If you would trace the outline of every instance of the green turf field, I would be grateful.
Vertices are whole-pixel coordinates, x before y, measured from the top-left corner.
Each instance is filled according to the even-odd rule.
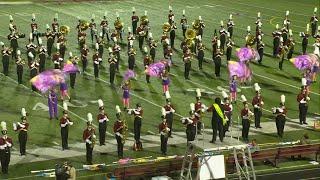
[[[289,118],[298,119],[298,104],[296,100],[296,96],[300,89],[300,82],[301,74],[289,61],[284,62],[284,71],[278,70],[278,60],[269,56],[272,52],[272,33],[277,23],[282,24],[286,9],[290,11],[291,27],[296,41],[295,54],[300,54],[301,46],[299,32],[304,30],[312,14],[314,7],[319,6],[319,1],[287,0],[280,1],[276,0],[263,1],[255,0],[239,0],[229,1],[207,0],[194,1],[190,0],[177,0],[171,2],[175,16],[175,21],[179,21],[184,8],[189,24],[201,15],[206,24],[203,41],[207,49],[205,53],[208,63],[204,64],[203,71],[199,71],[196,60],[192,63],[191,80],[186,81],[183,77],[184,68],[180,49],[174,52],[173,61],[178,65],[171,68],[171,82],[170,91],[173,105],[177,108],[174,124],[174,131],[184,131],[184,127],[179,120],[181,116],[187,116],[190,102],[195,102],[195,93],[187,90],[201,88],[208,92],[214,92],[213,96],[203,97],[202,102],[209,106],[213,101],[213,97],[220,96],[221,87],[228,89],[228,73],[225,66],[226,61],[224,56],[220,79],[214,78],[214,66],[211,59],[211,38],[215,29],[219,29],[221,19],[226,23],[231,12],[235,23],[234,34],[234,40],[237,47],[241,47],[245,44],[246,26],[251,25],[252,33],[254,30],[257,11],[261,12],[263,25],[262,30],[265,35],[263,39],[266,45],[263,65],[251,64],[254,74],[252,84],[257,81],[261,86],[265,104],[263,114],[262,121],[271,121],[272,117],[271,108],[279,104],[281,94],[285,94]],[[31,14],[35,12],[39,30],[44,32],[46,23],[50,25],[56,12],[59,14],[59,24],[71,26],[71,31],[68,36],[67,52],[72,51],[74,55],[80,55],[76,38],[77,17],[89,21],[93,12],[96,17],[96,23],[99,23],[105,11],[108,11],[108,20],[112,27],[118,11],[126,29],[131,25],[131,8],[135,7],[139,16],[147,10],[152,32],[155,39],[160,39],[162,31],[162,24],[167,21],[168,8],[169,2],[164,0],[153,1],[143,0],[130,1],[68,2],[62,3],[52,2],[48,3],[40,2],[30,4],[0,5],[0,40],[8,44],[6,37],[9,33],[8,27],[9,21],[8,15],[12,15],[19,30],[28,35],[30,31]],[[37,103],[47,104],[47,99],[31,91],[29,81],[29,72],[27,67],[24,68],[24,86],[19,85],[15,82],[17,78],[15,64],[11,60],[9,77],[0,76],[0,83],[1,91],[0,120],[7,121],[10,136],[14,137],[16,148],[18,150],[17,134],[12,130],[12,123],[20,120],[20,110],[23,106],[30,114],[29,119],[30,127],[28,145],[27,149],[52,146],[60,142],[60,129],[57,121],[49,121],[48,112],[38,107],[33,110]],[[106,61],[108,44],[106,44],[103,67],[100,71],[100,80],[95,80],[93,76],[93,67],[91,61],[88,65],[89,69],[87,74],[77,75],[76,88],[69,91],[73,100],[69,108],[71,118],[75,123],[69,130],[69,143],[82,143],[82,132],[85,127],[86,116],[90,111],[95,117],[98,113],[98,105],[96,101],[100,98],[103,99],[110,120],[107,131],[112,133],[112,126],[115,119],[115,105],[121,105],[122,92],[119,87],[121,83],[123,73],[127,68],[126,46],[122,46],[120,72],[116,77],[116,89],[109,85],[109,77],[108,66]],[[132,82],[131,108],[137,103],[141,103],[144,109],[142,136],[149,131],[156,133],[158,124],[161,120],[160,106],[164,105],[165,101],[162,91],[161,80],[152,78],[150,85],[145,82],[142,53],[138,52],[136,58],[137,66],[135,70],[138,75],[137,80]],[[313,118],[315,113],[320,113],[319,79],[311,88],[309,112],[308,117]],[[318,132],[307,130],[301,130],[285,134],[285,140],[296,140],[304,132],[310,133],[313,140],[320,137]],[[278,142],[280,140],[273,134],[263,134],[252,136],[262,143]],[[30,173],[22,169],[33,169],[26,165],[16,165],[11,168],[21,169],[17,175],[12,173],[12,177],[27,175]],[[244,94],[250,102],[255,93],[253,88],[243,88],[238,95]],[[180,43],[183,38],[180,26],[176,32],[176,47],[179,47]],[[25,55],[25,46],[28,40],[24,38],[19,40],[20,51]],[[238,113],[243,104],[239,103],[235,107],[234,119],[237,120]],[[162,48],[159,44],[156,54],[157,59],[162,59]],[[210,124],[211,114],[206,114],[204,120],[207,128]],[[308,51],[312,53],[314,40],[310,38]],[[133,128],[133,118],[128,118],[130,132]],[[47,61],[46,68],[53,67],[52,61]],[[91,43],[90,34],[87,30],[87,43]],[[135,40],[134,46],[138,49],[138,42]],[[95,51],[91,48],[89,58]],[[234,47],[233,52],[233,59],[235,60],[235,51]],[[58,114],[62,114],[61,107]],[[103,162],[108,160],[97,161]]]

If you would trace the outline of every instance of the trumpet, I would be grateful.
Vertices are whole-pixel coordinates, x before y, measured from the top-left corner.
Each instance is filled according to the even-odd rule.
[[[19,58],[16,62],[17,65],[24,65],[25,64],[25,60],[21,58]]]

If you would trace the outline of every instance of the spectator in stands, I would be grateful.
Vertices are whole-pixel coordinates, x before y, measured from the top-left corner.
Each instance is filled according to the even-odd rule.
[[[261,150],[260,149],[260,148],[256,141],[256,139],[254,139],[251,141],[252,142],[248,144],[248,146],[250,149],[251,153],[253,153]]]

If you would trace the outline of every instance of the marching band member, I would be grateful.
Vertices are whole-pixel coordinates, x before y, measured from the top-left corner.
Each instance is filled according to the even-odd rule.
[[[157,43],[153,38],[149,41],[149,49],[150,47],[149,53],[151,57],[152,61],[154,61],[155,60],[156,52]],[[152,33],[151,33],[149,33],[149,37],[150,35],[151,34],[151,38],[152,37]]]
[[[53,54],[52,59],[52,60],[54,64],[54,69],[60,69],[61,67],[62,61],[63,63],[63,58],[61,58],[59,50],[60,50],[60,44],[58,43],[57,42],[56,47],[57,50],[55,54]]]
[[[199,35],[200,40],[199,38],[199,43],[197,43],[197,47],[198,53],[197,52],[198,64],[199,70],[202,70],[202,65],[204,58],[204,53],[205,47],[202,42],[201,38]]]
[[[168,137],[170,130],[166,121],[166,118],[164,117],[162,117],[162,122],[158,125],[159,129],[161,144],[161,149],[160,147],[162,154],[162,155],[166,155],[167,153],[167,147]]]
[[[233,75],[231,81],[229,85],[230,99],[231,103],[236,103],[237,97],[237,76],[235,75]]]
[[[264,52],[264,47],[265,45],[262,40],[262,36],[260,35],[258,35],[257,38],[257,49],[260,59],[258,61],[259,64],[263,64],[262,63]]]
[[[53,117],[57,119],[58,121],[58,98],[56,92],[56,90],[54,89],[50,89],[49,92],[48,96],[48,100],[49,114],[50,119],[51,121]]]
[[[1,124],[2,131],[1,131],[3,136],[0,139],[0,159],[2,171],[3,174],[8,174],[8,170],[10,161],[11,153],[11,149],[13,145],[12,139],[9,136],[8,138],[7,131],[6,122],[2,121]]]
[[[130,80],[126,80],[128,81],[125,81],[123,85],[121,87],[123,91],[123,95],[122,100],[124,109],[127,110],[129,108],[130,102]]]
[[[229,100],[229,97],[225,91],[222,91],[222,95],[224,100],[223,104],[224,114],[225,116],[228,120],[225,127],[225,132],[228,131],[229,133],[229,128],[231,124],[232,126],[232,115],[233,107]]]
[[[221,61],[221,57],[223,54],[221,51],[220,46],[221,44],[219,39],[217,42],[217,48],[214,59],[215,71],[216,78],[217,77],[219,78],[220,77]]]
[[[51,57],[52,48],[54,43],[55,34],[51,31],[49,26],[50,25],[46,24],[46,31],[45,35],[47,39],[47,52],[49,57]]]
[[[33,43],[32,39],[32,35],[30,32],[29,40],[29,44],[26,45],[27,51],[27,55],[28,63],[29,67],[30,65],[32,61],[31,55],[30,57],[29,55],[31,52],[33,56],[36,56],[36,50],[38,46]]]
[[[282,33],[281,32],[279,29],[279,25],[277,23],[276,28],[276,30],[272,33],[273,37],[273,57],[277,57],[278,53],[279,54],[278,50],[281,42],[280,41],[280,37]]]
[[[98,45],[99,46],[96,42],[96,45],[95,54],[93,54],[92,59],[93,59],[94,75],[96,79],[99,78],[99,67],[100,61],[101,57],[100,59],[98,49],[99,49]]]
[[[229,37],[232,38],[233,34],[233,27],[235,26],[232,16],[232,14],[230,14],[229,19],[227,25],[227,32],[229,33]]]
[[[146,69],[147,69],[150,64],[152,64],[152,60],[148,53],[147,47],[144,47],[144,53],[145,55],[143,63],[146,71]],[[149,83],[150,83],[150,75],[149,75],[146,73],[145,77],[146,75],[146,82]]]
[[[195,114],[195,115],[197,119],[197,134],[202,134],[201,132],[202,128],[204,125],[204,123],[202,121],[202,115],[208,108],[200,101],[201,95],[201,91],[198,87],[196,90],[196,103],[194,104]]]
[[[2,56],[3,70],[3,74],[6,76],[8,76],[9,70],[9,59],[11,54],[11,50],[7,47],[5,46],[3,42],[0,42],[0,45],[2,48],[1,52]]]
[[[133,43],[135,39],[135,35],[133,35],[132,30],[129,26],[128,28],[128,32],[127,41],[128,41],[127,45],[128,47],[128,51],[132,46],[133,48]]]
[[[226,53],[227,61],[231,60],[232,49],[235,44],[232,40],[231,37],[232,36],[228,33],[227,32],[228,41],[227,39],[226,46],[227,48]]]
[[[137,28],[136,32],[137,31],[139,46],[139,48],[142,52],[143,48],[142,50],[144,39],[146,34],[145,30],[143,26],[143,24],[139,24],[141,25]]]
[[[169,33],[170,39],[170,46],[174,49],[175,49],[174,42],[175,42],[175,38],[176,34],[175,36],[175,31],[177,28],[176,24],[173,20],[171,23],[170,34]]]
[[[302,54],[306,54],[308,43],[308,39],[310,35],[309,34],[309,24],[307,24],[306,32],[300,32],[300,36],[302,39]]]
[[[93,41],[95,37],[97,40],[97,26],[95,22],[95,16],[96,15],[92,14],[91,19],[91,21],[89,25],[90,31],[90,32],[92,43],[92,45],[94,41]]]
[[[27,131],[28,133],[29,123],[27,121],[27,113],[24,107],[23,109],[22,107],[21,112],[21,116],[22,114],[21,120],[22,122],[13,123],[13,127],[14,131],[19,131],[18,139],[20,148],[20,154],[21,156],[26,155],[26,145],[28,137]]]
[[[109,120],[108,116],[105,112],[104,109],[104,105],[102,100],[100,99],[98,100],[99,108],[99,113],[97,117],[97,118],[99,125],[99,138],[100,146],[105,145],[105,141],[107,126],[107,124]]]
[[[89,49],[85,43],[83,47],[81,50],[81,54],[82,68],[82,72],[85,72],[87,68],[88,61]]]
[[[280,45],[278,47],[278,51],[277,49],[278,54],[277,57],[280,58],[279,61],[279,69],[282,70],[283,70],[283,63],[285,59],[285,54],[287,53],[288,49],[287,44],[285,44],[282,37],[280,37]]]
[[[134,48],[130,48],[130,49],[128,53],[128,69],[133,70],[135,65],[135,58],[136,52]]]
[[[9,37],[7,37],[10,42],[10,47],[12,50],[12,58],[16,58],[16,54],[18,47],[18,43],[19,35],[15,32],[17,31],[13,31],[7,36]]]
[[[35,21],[36,19],[34,18],[36,18],[34,13],[32,13],[32,17],[31,21],[32,21],[30,25],[31,29],[32,37],[31,41],[33,42],[35,39],[35,37],[39,45],[38,37],[39,39],[38,29],[38,25]]]
[[[44,71],[45,69],[45,64],[47,51],[46,47],[42,44],[42,40],[43,39],[39,38],[39,46],[40,46],[38,51],[39,53],[39,71],[40,73]]]
[[[105,11],[103,18],[100,24],[100,26],[102,30],[101,38],[104,39],[105,34],[109,43],[110,40],[109,35],[109,30],[107,18],[106,15],[107,17],[107,11]]]
[[[301,125],[303,124],[307,124],[306,120],[308,109],[308,101],[310,101],[310,97],[308,95],[307,89],[304,87],[308,84],[306,84],[306,79],[304,78],[302,78],[302,84],[301,91],[297,96],[297,101],[299,104],[299,120]]]
[[[31,59],[32,57],[32,61],[29,67],[30,69],[30,81],[33,77],[37,76],[38,72],[38,69],[39,65],[38,60],[36,60],[31,52],[30,51],[28,55]],[[31,83],[32,91],[37,91],[37,88],[33,85]]]
[[[212,59],[214,60],[216,55],[217,49],[218,38],[216,29],[215,28],[214,33],[211,43],[212,43]]]
[[[185,10],[183,10],[182,17],[180,21],[181,26],[183,35],[185,38],[185,33],[188,27],[188,24],[187,19],[185,15]]]
[[[220,21],[220,31],[219,29],[220,39],[219,37],[220,41],[220,49],[223,53],[224,51],[224,49],[226,41],[226,36],[227,32],[224,26],[224,25],[223,21]]]
[[[256,25],[256,35],[257,33],[261,28],[262,27],[261,14],[259,11],[257,14],[257,19],[255,23]]]
[[[93,150],[95,143],[96,139],[95,130],[92,123],[93,118],[91,113],[88,113],[87,116],[87,127],[83,132],[83,139],[86,144],[86,164],[91,165],[92,165],[92,158]]]
[[[318,17],[317,16],[317,10],[318,10],[316,6],[314,9],[313,15],[310,19],[311,27],[311,34],[314,38],[316,36],[317,28]]]
[[[76,66],[78,63],[79,58],[77,56],[73,56],[71,51],[70,53],[69,51],[69,58],[67,62],[65,63],[70,64],[72,64]],[[73,90],[74,89],[76,80],[76,74],[78,73],[74,72],[70,72],[72,73],[69,73],[70,79],[70,86]]]
[[[186,129],[187,143],[188,144],[194,141],[196,136],[196,131],[197,119],[195,115],[194,106],[194,105],[192,102],[190,105],[191,110],[189,111],[189,115],[191,116],[187,117],[181,119],[183,124],[186,125]]]
[[[17,31],[17,28],[14,22],[14,20],[12,16],[13,15],[9,15],[9,28],[10,32]]]
[[[116,114],[117,120],[114,124],[113,129],[117,143],[117,148],[118,158],[121,159],[123,158],[123,154],[124,138],[125,132],[127,129],[127,128],[124,121],[122,120],[120,107],[117,104],[116,109]]]
[[[224,134],[224,126],[226,125],[227,121],[227,119],[224,114],[224,110],[221,103],[221,99],[218,97],[214,99],[216,100],[215,101],[212,106],[210,106],[207,110],[207,112],[212,112],[212,117],[211,122],[213,133],[212,140],[209,142],[214,143],[215,143],[217,135],[217,131],[219,131],[219,138],[221,142],[223,142]]]
[[[288,17],[289,16],[289,12],[287,9],[285,16],[285,20],[284,18],[283,24],[286,28],[288,31],[290,28],[290,26],[291,22]]]
[[[200,24],[197,35],[200,35],[201,36],[201,40],[203,35],[203,30],[205,27],[204,21],[203,20],[201,16],[198,17],[200,18],[198,18],[200,22],[199,24]]]
[[[162,80],[163,93],[165,96],[165,93],[169,91],[170,80],[168,71],[164,70],[163,70],[160,75],[160,76]]]
[[[275,117],[276,123],[277,133],[280,138],[282,138],[283,137],[284,129],[286,118],[287,111],[285,105],[285,96],[283,95],[281,95],[280,100],[281,101],[279,107],[275,107],[272,109],[274,114],[276,115],[276,119]]]
[[[283,38],[283,42],[286,42],[288,38],[288,35],[289,31],[285,25],[284,25],[282,29],[281,30],[282,34],[281,37]]]
[[[68,137],[69,125],[73,125],[73,123],[68,115],[68,107],[66,102],[63,102],[63,117],[61,118],[60,119],[61,134],[62,144],[62,150],[67,150],[69,149],[68,144]]]
[[[18,80],[18,84],[22,84],[23,68],[23,64],[24,66],[25,62],[21,57],[21,53],[19,49],[17,52],[17,56],[16,60],[15,64],[16,62],[16,67]]]
[[[85,31],[81,29],[78,31],[78,34],[77,38],[78,36],[79,47],[81,50],[86,42],[86,32],[83,32]]]
[[[263,99],[261,95],[261,89],[259,85],[257,84],[259,83],[255,83],[254,86],[255,92],[256,90],[256,95],[253,99],[252,101],[252,105],[254,108],[255,125],[255,128],[263,128],[260,125],[260,119],[262,115],[262,107],[264,104]]]
[[[246,97],[243,95],[241,95],[241,98],[244,105],[244,107],[241,111],[242,125],[242,135],[243,141],[248,142],[249,142],[248,136],[249,132],[250,124],[250,119],[254,114],[250,111],[247,101]]]
[[[104,42],[102,38],[101,39],[101,35],[97,40],[97,41],[95,45],[96,50],[97,48],[99,55],[99,59],[100,57],[102,61],[102,59],[104,51]],[[99,62],[101,63],[103,61]]]
[[[110,84],[113,85],[114,85],[115,74],[117,69],[118,60],[116,56],[112,53],[110,53],[110,57],[108,59],[109,66],[110,80]]]
[[[135,142],[133,146],[133,150],[136,151],[141,151],[143,150],[142,146],[142,142],[140,141],[140,137],[142,122],[143,110],[140,104],[141,103],[137,103],[136,105],[136,109],[128,109],[128,114],[134,115],[134,136]]]
[[[116,70],[119,71],[120,56],[120,54],[121,48],[116,39],[114,39],[114,43],[115,42],[113,47],[112,50],[113,54],[117,60],[116,63]]]
[[[173,122],[173,116],[175,112],[175,109],[171,103],[171,97],[169,91],[166,91],[165,95],[166,99],[166,105],[163,106],[162,110],[162,114],[166,120],[166,122],[168,126],[170,129],[170,131],[168,133],[168,137],[172,137],[172,136],[171,132],[172,134]]]
[[[118,39],[120,37],[121,42],[123,39],[122,35],[123,33],[123,24],[120,19],[119,13],[117,11],[116,14],[117,17],[115,22],[117,22],[121,23],[121,26],[120,27],[116,26],[115,25],[115,29],[117,34]]]
[[[139,16],[137,16],[135,10],[136,12],[135,7],[132,7],[132,14],[131,18],[132,24],[133,35],[136,35],[137,33],[136,29],[137,31],[137,25],[139,21]]]
[[[58,15],[57,13],[56,13],[54,18],[52,24],[51,24],[53,32],[56,37],[58,37],[59,31]]]
[[[189,75],[189,74],[191,67],[191,59],[192,57],[190,49],[187,49],[186,53],[183,54],[183,60],[185,67],[184,76],[186,80],[190,80]]]
[[[57,42],[57,44],[58,42],[60,46],[59,51],[61,58],[64,59],[66,50],[66,45],[67,39],[63,36],[65,35],[61,34],[58,39]]]
[[[165,47],[164,52],[164,59],[168,60],[168,61],[172,63],[170,64],[174,64],[173,61],[172,56],[173,58],[173,51],[171,46],[169,45]],[[170,71],[170,66],[168,66],[168,71]]]
[[[170,25],[174,22],[174,14],[172,8],[173,7],[169,5],[169,12],[168,17],[168,21]]]

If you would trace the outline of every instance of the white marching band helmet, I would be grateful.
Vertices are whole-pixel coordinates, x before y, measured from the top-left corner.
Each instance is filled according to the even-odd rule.
[[[92,114],[90,113],[88,113],[87,116],[87,124],[91,125],[93,120]]]
[[[247,102],[247,100],[245,96],[246,95],[241,95],[241,100],[243,103]]]
[[[247,32],[251,32],[251,27],[249,26],[247,26]]]
[[[13,21],[13,16],[11,15],[9,15],[9,20],[12,21]]]
[[[292,37],[293,36],[292,29],[289,29],[289,36]]]
[[[121,118],[120,114],[121,116],[121,110],[119,105],[116,105],[115,109],[116,107],[116,116],[119,121]]]
[[[1,40],[0,45],[0,46],[4,46],[4,44]]]
[[[24,107],[23,109],[22,107],[21,111],[21,115],[24,117],[28,116],[27,115],[27,113]]]
[[[108,48],[109,53],[112,53],[113,51],[111,47]]]
[[[306,86],[307,85],[307,81],[306,78],[302,78],[301,81],[302,86]]]
[[[29,35],[29,40],[31,41],[33,38],[33,34],[31,32]]]
[[[196,90],[196,97],[200,99],[201,95],[201,91],[198,87]]]
[[[38,41],[39,41],[39,45],[42,45],[42,40],[39,36]]]
[[[63,106],[64,114],[66,114],[68,110],[68,106],[66,102],[63,102]]]
[[[260,92],[261,90],[261,88],[258,83],[254,83],[254,88],[256,92]]]
[[[194,103],[190,103],[190,108],[191,112],[193,112],[194,114],[195,110],[195,104]]]
[[[56,49],[59,50],[60,50],[60,43],[56,43]]]
[[[280,101],[284,106],[286,98],[284,94],[283,93],[280,97]]]
[[[276,24],[276,28],[278,31],[279,27],[279,24]]]
[[[135,7],[132,7],[132,12],[135,12],[136,11]]]
[[[306,30],[307,34],[308,33],[310,28],[310,24],[308,22]]]
[[[107,16],[108,12],[106,10],[104,13],[104,16]]]
[[[166,112],[165,108],[162,107],[161,109],[161,113],[164,118],[166,116]]]
[[[34,19],[34,21],[36,17],[34,13],[32,13],[32,19]]]
[[[46,29],[50,29],[50,28],[49,24],[46,24]]]
[[[289,16],[289,10],[286,11],[286,16]]]
[[[259,18],[261,17],[261,13],[259,11],[257,14],[258,19]]]
[[[103,99],[98,99],[98,103],[99,109],[103,109],[104,108],[104,104],[102,100]]]
[[[231,20],[233,19],[233,15],[231,13],[229,16],[230,21]]]
[[[171,96],[168,90],[167,92],[166,90],[165,94],[166,100],[172,99],[171,98]]]
[[[95,45],[95,49],[98,50],[99,48],[99,44],[97,42]]]
[[[69,57],[73,57],[73,53],[70,51],[69,53]]]
[[[229,97],[227,93],[224,91],[221,92],[223,98],[226,99]]]
[[[2,121],[0,125],[1,125],[2,130],[2,134],[5,134],[3,135],[7,134],[7,126],[5,121]]]
[[[185,15],[185,9],[183,9],[182,14]]]
[[[317,8],[316,6],[314,9],[314,14],[316,14],[318,9]]]
[[[217,42],[217,46],[219,50],[220,48],[221,42],[218,38]]]
[[[224,23],[221,19],[220,24],[220,26],[223,27],[224,25]]]
[[[169,5],[169,10],[173,11],[172,10],[172,6],[170,5]]]
[[[200,16],[198,17],[200,21],[202,20],[202,16]]]
[[[30,53],[29,51],[28,56],[29,57],[33,59],[34,57],[34,56],[31,51]]]
[[[17,50],[17,56],[20,56],[21,55],[21,51],[19,50]]]
[[[143,48],[145,54],[146,53],[147,55],[148,51],[148,50],[146,46]]]

